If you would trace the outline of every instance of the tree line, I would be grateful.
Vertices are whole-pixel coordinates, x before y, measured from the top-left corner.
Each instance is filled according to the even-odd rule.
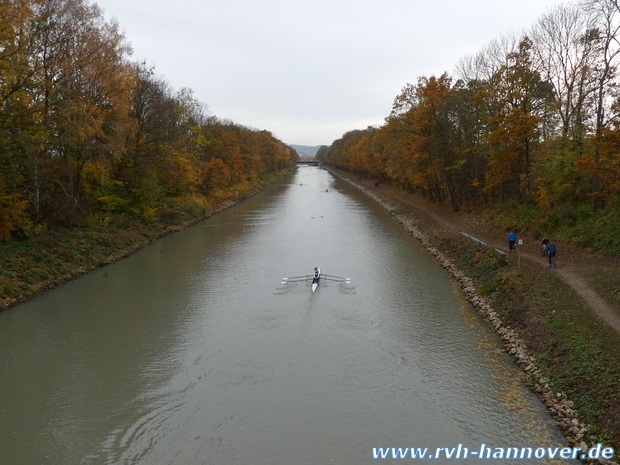
[[[329,147],[322,147],[317,156],[324,162],[369,177],[398,184],[411,191],[417,191],[434,201],[447,203],[455,210],[480,206],[486,208],[499,206],[500,217],[512,223],[542,231],[554,231],[591,244],[592,234],[600,233],[598,248],[620,254],[620,102],[618,66],[620,58],[620,6],[617,0],[583,0],[577,4],[560,5],[550,10],[524,33],[508,35],[495,40],[474,55],[461,59],[454,74],[419,78],[416,84],[407,84],[393,102],[392,110],[382,126],[347,132]]]
[[[161,213],[164,205],[173,203],[176,207],[199,206],[212,199],[233,195],[262,176],[294,165],[298,154],[268,132],[248,128],[215,118],[187,87],[177,92],[148,65],[131,60],[131,47],[115,21],[106,21],[99,7],[84,0],[3,0],[0,4],[0,241],[10,239],[12,230],[26,234],[45,228],[72,227],[94,217],[103,223],[114,214],[127,214],[145,221]]]

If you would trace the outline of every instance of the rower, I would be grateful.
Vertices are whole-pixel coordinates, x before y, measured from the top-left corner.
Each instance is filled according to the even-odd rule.
[[[313,283],[318,281],[320,278],[320,268],[316,267],[314,269],[314,274]]]

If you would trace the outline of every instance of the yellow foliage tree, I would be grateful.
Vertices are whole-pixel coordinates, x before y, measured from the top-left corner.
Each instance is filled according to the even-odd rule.
[[[14,194],[8,195],[4,194],[0,194],[0,241],[4,241],[9,239],[12,231],[16,230],[22,222],[26,220],[25,212],[28,206],[29,201],[20,198],[19,194]]]

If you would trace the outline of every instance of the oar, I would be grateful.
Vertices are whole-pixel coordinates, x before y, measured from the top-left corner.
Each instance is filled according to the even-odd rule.
[[[281,278],[284,280],[296,279],[303,278],[307,278],[311,276],[309,275],[304,275],[302,276],[288,277]]]
[[[281,284],[294,283],[298,282],[302,282],[309,281],[309,278],[301,279],[293,279],[283,278],[287,280],[281,282]]]
[[[350,279],[345,278],[343,279],[342,279],[324,278],[322,279],[329,280],[336,282],[351,283]]]
[[[328,275],[326,274],[322,276],[327,276],[332,278],[336,278],[346,280],[350,280],[350,278],[341,277],[332,275]]]

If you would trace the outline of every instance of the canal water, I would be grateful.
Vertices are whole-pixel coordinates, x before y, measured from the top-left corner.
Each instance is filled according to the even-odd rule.
[[[565,443],[537,398],[529,393],[518,369],[502,351],[500,341],[457,292],[454,284],[385,211],[356,189],[319,167],[302,167],[291,177],[242,203],[184,231],[167,236],[134,255],[0,313],[0,464],[253,464],[373,464],[372,447],[463,447],[477,451],[481,445],[520,447],[559,446]],[[325,273],[350,278],[351,284],[323,281],[314,294],[309,283],[281,284],[283,277],[310,274],[316,265]],[[504,460],[493,463],[542,463],[530,460]],[[446,463],[474,463],[472,458]]]

